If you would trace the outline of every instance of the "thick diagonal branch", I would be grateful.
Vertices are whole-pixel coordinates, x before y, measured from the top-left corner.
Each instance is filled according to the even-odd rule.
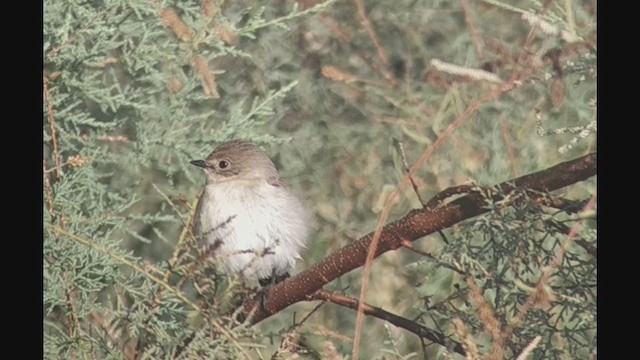
[[[327,257],[301,273],[275,286],[263,295],[264,307],[260,306],[251,319],[251,323],[257,323],[295,303],[307,300],[309,296],[337,278],[364,264],[373,234],[370,233]],[[483,195],[477,192],[472,192],[444,206],[413,210],[401,219],[386,225],[382,231],[380,242],[375,255],[376,257],[388,251],[403,247],[403,242],[416,240],[423,237],[489,211],[485,206],[486,200]],[[587,179],[597,174],[597,154],[593,153],[582,157],[556,165],[550,168],[514,179],[497,185],[493,197],[495,201],[503,199],[504,195],[515,189],[523,189],[541,192],[540,199],[544,197],[543,193],[559,189]],[[261,300],[259,296],[245,302],[241,318],[246,318],[250,312]]]

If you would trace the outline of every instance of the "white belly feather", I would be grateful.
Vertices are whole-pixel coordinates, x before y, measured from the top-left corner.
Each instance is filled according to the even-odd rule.
[[[214,254],[227,273],[242,273],[246,278],[257,279],[269,278],[274,275],[282,275],[292,269],[299,258],[308,238],[310,217],[303,205],[294,197],[282,188],[269,184],[265,181],[253,182],[240,190],[237,183],[230,185],[223,182],[205,186],[206,205],[202,209],[201,220],[201,237],[209,244],[219,243]]]

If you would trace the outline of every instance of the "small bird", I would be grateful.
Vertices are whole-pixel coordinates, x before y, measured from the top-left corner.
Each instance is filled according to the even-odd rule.
[[[314,222],[313,218],[301,201],[284,185],[274,164],[265,153],[251,143],[235,140],[220,145],[204,160],[193,160],[190,164],[203,168],[206,176],[206,183],[195,212],[192,230],[199,243],[208,246],[209,251],[216,257],[227,274],[240,274],[247,280],[257,280],[263,286],[277,283],[286,279],[308,243],[311,227]]]

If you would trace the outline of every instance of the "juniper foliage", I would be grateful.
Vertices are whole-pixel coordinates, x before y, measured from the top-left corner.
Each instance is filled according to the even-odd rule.
[[[387,197],[406,174],[404,161],[412,165],[429,146],[438,146],[414,179],[423,200],[448,187],[473,181],[480,189],[596,150],[596,2],[476,1],[363,1],[365,20],[354,2],[164,1],[108,0],[100,2],[45,1],[44,28],[43,176],[44,248],[44,345],[46,358],[280,358],[292,353],[337,358],[351,354],[355,317],[353,310],[328,305],[298,304],[257,326],[240,325],[229,313],[251,290],[238,279],[217,274],[216,264],[194,245],[188,225],[203,177],[188,161],[206,156],[215,143],[241,137],[268,148],[286,181],[313,209],[320,223],[300,269],[374,229]],[[413,243],[431,256],[427,257],[401,250],[375,260],[367,301],[464,343],[469,357],[517,357],[529,344],[534,358],[596,358],[596,212],[579,211],[596,192],[592,179],[553,195],[577,201],[574,208],[555,209],[531,202],[525,189],[501,203],[486,202],[494,211],[445,231],[446,239],[432,236]],[[458,358],[442,346],[431,346],[407,333],[368,318],[360,358]],[[362,273],[358,269],[327,286],[358,298]],[[391,221],[422,205],[410,187],[391,210]],[[559,263],[526,314],[520,313],[554,260]],[[487,96],[507,83],[516,86],[494,97]],[[460,126],[447,136],[447,128],[460,119]]]

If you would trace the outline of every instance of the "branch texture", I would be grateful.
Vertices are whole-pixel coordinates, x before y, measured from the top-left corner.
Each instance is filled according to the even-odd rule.
[[[254,307],[263,301],[264,307],[259,305],[249,322],[257,323],[297,302],[314,299],[314,293],[335,279],[363,265],[374,233],[370,233],[327,257],[304,271],[271,288],[264,294],[246,301],[239,320],[245,320]],[[389,251],[403,247],[403,242],[413,241],[449,227],[455,224],[487,212],[485,195],[475,192],[471,192],[447,204],[439,207],[432,205],[426,208],[413,210],[404,217],[386,225],[382,231],[380,242],[375,255],[377,257]],[[541,193],[530,196],[543,199],[546,193],[577,183],[596,175],[597,165],[597,153],[592,153],[576,159],[562,163],[541,171],[527,175],[496,185],[496,190],[490,195],[495,202],[504,199],[504,195],[518,189]],[[433,198],[444,198],[438,194]],[[445,188],[444,193],[451,192]]]
[[[414,321],[401,317],[377,307],[372,306],[368,304],[364,304],[363,308],[365,314],[384,320],[396,326],[407,330],[421,337],[446,347],[450,346],[452,350],[460,354],[465,354],[464,349],[460,343],[447,338],[442,334],[431,330],[426,327],[421,325]],[[352,298],[335,293],[327,290],[321,289],[314,293],[308,300],[320,300],[357,310],[359,305],[357,299]]]

